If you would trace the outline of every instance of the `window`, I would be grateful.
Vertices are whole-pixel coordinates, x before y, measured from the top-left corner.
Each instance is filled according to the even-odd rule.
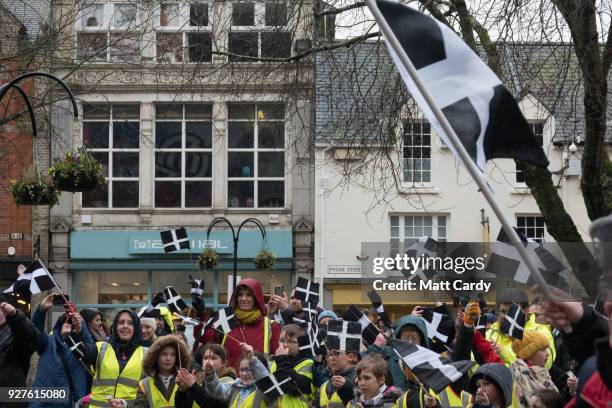
[[[284,104],[264,103],[260,104],[228,104],[228,208],[283,208],[285,204],[285,159],[284,155],[285,141]]]
[[[292,37],[287,26],[289,19],[289,10],[288,3],[278,0],[262,2],[238,2],[232,4],[231,29],[229,36],[228,48],[230,53],[236,55],[229,58],[233,61],[242,62],[248,62],[258,58],[288,58],[291,54]]]
[[[529,122],[530,127],[531,125],[532,130],[539,142],[542,147],[544,146],[543,137],[544,122],[538,121],[540,122]],[[520,169],[516,169],[516,183],[525,183],[524,175]]]
[[[545,225],[543,217],[539,216],[517,216],[517,228],[524,236],[537,242],[543,243],[545,240]]]
[[[402,252],[412,245],[417,240],[422,237],[430,237],[440,242],[445,242],[447,239],[447,215],[432,216],[416,215],[394,215],[390,217],[390,232],[391,254],[396,254]]]
[[[140,106],[135,104],[92,105],[85,104],[83,108],[82,140],[84,145],[102,165],[107,184],[99,187],[94,192],[84,192],[82,196],[82,207],[135,208],[139,206],[139,150],[140,128]]]
[[[92,62],[135,63],[140,62],[140,34],[138,27],[137,5],[133,2],[116,2],[96,3],[87,1],[79,3],[80,7],[79,11],[80,17],[77,21],[77,59]]]
[[[176,208],[211,207],[212,185],[212,104],[156,104],[155,138],[155,208]]]
[[[212,61],[212,37],[209,16],[209,2],[194,2],[188,4],[175,2],[161,2],[160,7],[159,22],[156,35],[156,54],[158,62],[179,63],[186,62],[199,63]]]
[[[431,127],[429,122],[419,121],[414,122],[407,122],[404,127],[403,144],[403,178],[405,182],[418,183],[427,183],[431,182]]]

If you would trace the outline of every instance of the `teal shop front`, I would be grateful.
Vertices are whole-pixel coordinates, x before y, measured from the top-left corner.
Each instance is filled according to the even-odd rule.
[[[191,301],[188,275],[205,281],[205,300],[208,307],[217,308],[228,303],[228,292],[233,274],[233,244],[231,232],[226,230],[213,230],[207,241],[205,232],[187,229],[192,249],[166,254],[163,249],[159,231],[75,231],[71,233],[71,298],[80,308],[97,307],[107,314],[118,308],[137,308],[148,304],[154,295],[168,286],[174,286],[189,305]],[[292,233],[290,229],[267,230],[267,239],[264,245],[259,230],[241,230],[238,248],[238,278],[253,278],[259,281],[265,294],[273,293],[275,286],[291,287],[292,277],[292,258],[293,254]],[[211,270],[200,270],[196,257],[206,248],[214,248],[221,257],[217,267]],[[271,270],[260,271],[255,269],[253,259],[264,247],[276,255],[277,261]]]

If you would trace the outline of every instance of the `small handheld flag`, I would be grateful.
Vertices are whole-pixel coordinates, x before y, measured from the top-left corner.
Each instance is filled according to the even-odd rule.
[[[284,395],[290,387],[291,378],[285,370],[281,370],[262,378],[255,383],[258,388],[262,390],[268,401],[273,401]]]
[[[358,322],[346,321],[330,321],[328,325],[326,341],[326,346],[328,350],[352,351],[357,353],[360,349],[361,341],[361,326]]]
[[[165,300],[170,310],[175,313],[180,313],[183,309],[187,308],[187,304],[183,300],[177,290],[173,286],[169,286],[164,289],[163,293]]]
[[[201,297],[204,293],[205,283],[203,280],[199,279],[194,279],[190,274],[189,277],[189,282],[191,285],[191,291],[190,291],[192,295],[195,294]]]
[[[164,250],[166,253],[178,251],[182,249],[190,249],[190,243],[188,238],[187,233],[184,227],[179,228],[170,230],[162,231],[160,233]]]
[[[376,290],[372,290],[368,292],[368,296],[380,318],[384,324],[387,328],[391,328],[392,326],[389,318],[386,312],[385,312],[383,303],[380,296]]]
[[[228,334],[235,328],[239,326],[239,322],[234,313],[234,311],[231,307],[227,307],[215,311],[212,317],[209,321],[215,329],[224,333],[224,334]]]
[[[308,302],[316,304],[319,302],[319,284],[311,281],[299,276],[295,290],[294,296],[304,302]]]
[[[37,294],[55,287],[60,289],[49,272],[39,260],[34,260],[9,288],[3,291],[5,293],[24,293]]]
[[[449,343],[453,340],[451,336],[453,331],[453,326],[454,324],[452,319],[449,315],[440,313],[430,308],[424,308],[421,316],[425,321],[428,336],[430,339],[439,341],[445,344]]]
[[[504,318],[500,326],[500,331],[505,334],[509,336],[518,339],[523,339],[524,328],[526,320],[526,316],[523,310],[516,304],[512,304],[504,316]]]
[[[380,332],[378,328],[369,320],[367,316],[362,313],[355,305],[351,305],[345,312],[343,315],[343,319],[346,320],[360,323],[362,330],[362,337],[365,344],[368,345],[373,344],[376,338]]]

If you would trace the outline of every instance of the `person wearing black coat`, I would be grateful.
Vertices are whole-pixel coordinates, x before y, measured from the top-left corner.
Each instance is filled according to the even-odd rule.
[[[26,385],[26,379],[29,368],[30,357],[38,346],[39,332],[31,321],[19,310],[10,304],[6,302],[6,298],[0,295],[0,387],[8,387],[12,388],[23,387]],[[5,407],[21,407],[26,405],[20,403],[10,404],[6,403]]]

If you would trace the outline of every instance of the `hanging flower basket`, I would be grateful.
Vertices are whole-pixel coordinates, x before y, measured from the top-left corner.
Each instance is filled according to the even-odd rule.
[[[215,250],[211,249],[205,249],[198,257],[198,263],[202,269],[211,269],[216,267],[219,261],[219,256]]]
[[[25,174],[18,180],[11,180],[9,189],[13,196],[14,200],[17,205],[48,205],[52,206],[58,203],[59,199],[59,192],[51,180],[47,177],[43,177],[38,169],[31,169],[23,173]]]
[[[86,150],[82,148],[72,152],[68,152],[66,156],[62,161],[58,162],[49,169],[49,173],[58,189],[62,191],[75,192],[79,192],[95,190],[98,185],[105,183],[102,167],[98,161]]]
[[[274,265],[276,261],[276,256],[269,251],[264,249],[255,257],[254,261],[256,269],[261,270],[267,270],[271,269]]]

